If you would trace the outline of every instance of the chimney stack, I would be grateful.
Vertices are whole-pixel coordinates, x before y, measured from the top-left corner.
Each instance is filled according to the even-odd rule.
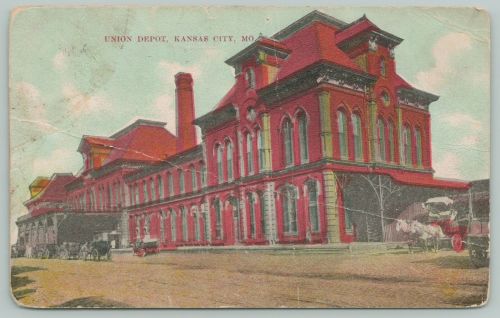
[[[177,151],[180,152],[193,147],[196,146],[196,131],[193,122],[195,118],[194,105],[193,80],[191,74],[179,72],[175,75],[176,93],[177,136]]]

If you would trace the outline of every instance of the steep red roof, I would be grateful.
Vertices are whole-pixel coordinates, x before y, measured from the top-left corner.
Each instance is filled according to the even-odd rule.
[[[88,143],[93,145],[108,146],[112,146],[114,141],[114,140],[109,138],[98,136],[84,136],[83,139]]]
[[[279,80],[309,66],[317,62],[326,61],[357,71],[361,71],[357,65],[341,50],[336,46],[335,39],[335,35],[336,29],[330,25],[316,21],[283,41],[286,46],[293,51],[286,60],[282,63],[278,77]]]
[[[396,73],[395,80],[395,86],[396,88],[403,87],[408,88],[412,88],[414,87],[410,84],[400,76],[397,74]]]
[[[115,139],[112,150],[105,163],[108,163],[118,159],[136,161],[148,161],[148,162],[164,160],[166,156],[173,154],[176,150],[176,137],[174,136],[164,128],[159,126],[138,125],[131,130]]]
[[[33,198],[28,201],[35,200],[62,200],[66,198],[66,191],[64,186],[77,178],[71,174],[55,173],[48,182],[42,191]]]

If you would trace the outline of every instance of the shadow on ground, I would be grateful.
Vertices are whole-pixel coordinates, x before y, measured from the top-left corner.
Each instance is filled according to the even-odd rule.
[[[35,292],[37,290],[32,288],[20,289],[21,288],[28,285],[35,281],[25,276],[19,276],[20,274],[34,271],[45,270],[45,268],[38,267],[24,266],[13,266],[11,269],[11,285],[13,294],[16,299],[19,300]]]
[[[487,294],[485,293],[483,294],[472,295],[457,297],[455,297],[447,301],[447,303],[458,306],[468,307],[473,306],[478,306],[483,304],[487,299]]]
[[[442,268],[455,269],[472,269],[469,257],[464,254],[463,255],[449,256],[438,257],[431,259],[425,260],[415,261],[412,263],[428,264],[432,264],[438,266]]]
[[[102,297],[92,296],[88,297],[76,298],[58,305],[50,306],[53,308],[128,308],[132,307],[127,304],[121,302],[110,300]]]

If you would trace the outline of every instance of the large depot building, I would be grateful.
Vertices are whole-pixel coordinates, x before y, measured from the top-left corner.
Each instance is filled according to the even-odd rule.
[[[56,173],[50,178],[39,177],[30,185],[31,197],[25,204],[30,212],[17,220],[19,231],[18,244],[30,245],[57,242],[59,225],[65,222],[80,226],[80,231],[97,232],[102,219],[108,224],[107,230],[120,234],[120,246],[127,246],[139,239],[158,239],[163,249],[197,245],[309,244],[383,240],[384,217],[395,217],[409,204],[444,191],[463,191],[468,189],[469,183],[434,179],[432,165],[429,105],[439,97],[414,88],[397,74],[394,49],[403,39],[379,28],[364,16],[350,24],[317,11],[313,11],[270,37],[261,37],[226,61],[235,71],[235,83],[207,115],[196,118],[192,76],[186,72],[175,75],[177,110],[177,133],[167,131],[164,122],[140,120],[110,136],[83,136],[78,151],[83,155],[84,167],[78,175]],[[382,183],[400,189],[379,209],[377,188],[382,190]],[[201,144],[197,142],[195,124],[201,128]]]

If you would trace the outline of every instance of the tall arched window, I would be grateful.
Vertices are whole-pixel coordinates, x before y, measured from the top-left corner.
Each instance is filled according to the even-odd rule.
[[[164,211],[160,211],[160,241],[163,242],[165,241],[165,215]]]
[[[251,238],[255,238],[256,236],[256,219],[255,202],[254,197],[252,193],[247,193],[247,198],[249,210],[250,224],[250,232]]]
[[[167,176],[168,182],[168,190],[169,196],[173,196],[174,194],[174,185],[173,174],[169,172],[168,172]]]
[[[296,192],[294,188],[290,186],[291,187],[286,187],[281,191],[282,205],[283,226],[283,230],[285,234],[295,234],[297,231],[297,199]]]
[[[149,197],[148,192],[146,179],[145,181],[144,179],[142,184],[143,186],[143,203],[148,202]]]
[[[206,186],[207,174],[206,166],[205,166],[204,162],[200,162],[200,166],[201,182],[201,186],[204,187]]]
[[[383,58],[385,57],[381,57],[380,60],[380,75],[385,77],[386,75],[386,70],[387,72],[386,68],[387,68],[385,59]]]
[[[186,208],[183,206],[181,206],[180,211],[181,211],[182,229],[182,236],[184,242],[188,241],[188,227],[187,212]]]
[[[417,164],[420,168],[422,165],[422,139],[421,130],[418,128],[416,128],[415,131],[415,140],[416,144],[415,146]]]
[[[267,233],[266,229],[267,225],[267,217],[264,198],[264,194],[265,193],[261,192],[259,194],[259,205],[261,220],[260,226],[261,224],[261,230],[264,238],[265,238]]]
[[[171,238],[172,242],[176,242],[177,240],[177,229],[176,214],[174,210],[172,209],[170,209],[171,227]]]
[[[164,197],[164,192],[163,177],[160,175],[158,175],[157,178],[158,185],[158,189],[159,199],[163,199]]]
[[[233,160],[233,149],[232,144],[229,140],[226,144],[226,161],[227,177],[228,181],[232,181],[233,179],[233,165],[234,167]]]
[[[223,162],[223,150],[221,145],[217,144],[215,148],[216,158],[217,165],[217,169],[218,183],[222,183],[224,181]]]
[[[382,119],[378,119],[377,124],[377,131],[378,129],[377,137],[378,153],[378,157],[379,161],[386,161],[386,147],[385,128],[385,124],[383,120]]]
[[[411,132],[409,126],[405,126],[403,130],[403,151],[404,161],[403,161],[405,165],[411,165],[412,163],[412,151]]]
[[[305,113],[304,112],[300,112],[297,116],[298,123],[299,139],[299,143],[301,163],[305,163],[308,162],[309,158],[308,139],[307,122],[307,118]]]
[[[245,73],[245,79],[247,83],[247,87],[252,89],[255,88],[255,74],[253,69],[252,68],[248,68]]]
[[[319,232],[320,228],[319,212],[318,205],[318,193],[316,181],[312,180],[307,183],[308,199],[308,206],[309,218],[311,226],[311,232]]]
[[[184,171],[182,169],[178,169],[179,186],[179,190],[181,194],[185,193],[185,180]]]
[[[283,149],[285,166],[287,166],[292,165],[294,161],[293,158],[293,129],[292,124],[289,118],[286,118],[283,122],[282,127]]]
[[[193,213],[194,222],[195,238],[196,241],[200,241],[200,231],[199,216],[198,211],[196,207],[193,207],[192,211]]]
[[[392,121],[389,121],[388,126],[388,130],[389,148],[389,161],[391,162],[395,162],[395,152],[394,133],[394,125]]]
[[[257,129],[256,132],[257,139],[258,161],[259,171],[261,171],[263,170],[264,158],[264,147],[262,133],[260,129]]]
[[[348,159],[348,140],[347,123],[347,119],[345,114],[343,111],[339,110],[338,112],[337,110],[338,131],[339,149],[340,158],[343,159]]]
[[[247,174],[249,175],[253,174],[254,170],[254,165],[253,144],[253,140],[252,136],[250,132],[249,131],[246,135],[246,149],[247,169]]]
[[[214,202],[215,214],[215,221],[216,239],[221,240],[223,236],[222,227],[222,207],[219,199],[216,199]]]
[[[192,191],[197,191],[198,187],[197,174],[196,169],[194,165],[191,165],[190,167],[191,183],[192,187]]]
[[[363,146],[362,131],[361,120],[359,115],[358,114],[354,114],[352,118],[353,128],[354,144],[354,148],[355,160],[360,161],[364,160],[363,159]]]
[[[153,201],[157,199],[156,194],[155,183],[153,178],[150,179],[150,184],[151,200]]]

